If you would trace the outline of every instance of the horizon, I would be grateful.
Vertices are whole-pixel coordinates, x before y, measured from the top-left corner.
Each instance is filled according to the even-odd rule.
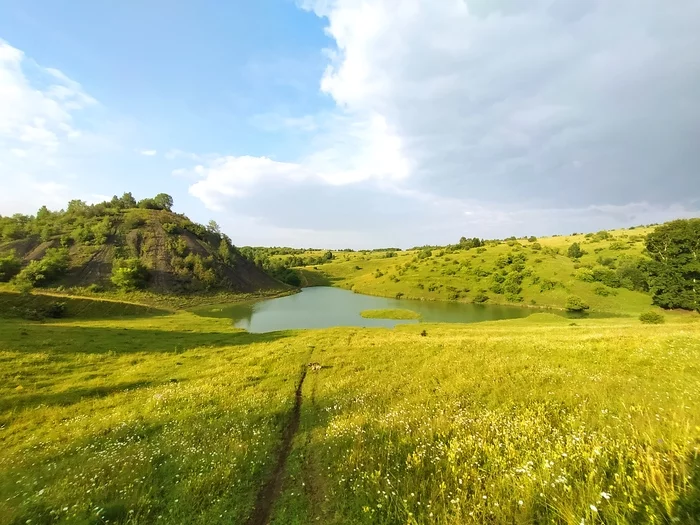
[[[163,191],[174,197],[176,210],[203,224],[213,218],[237,246],[306,247],[366,249],[453,244],[462,236],[485,238],[566,235],[616,229],[700,216],[700,153],[693,141],[700,133],[700,102],[695,94],[700,76],[700,37],[693,24],[700,16],[699,3],[681,0],[672,6],[657,0],[643,6],[630,1],[605,4],[540,0],[528,3],[449,0],[441,3],[417,0],[396,10],[391,0],[362,3],[345,0],[270,1],[159,7],[130,1],[108,8],[82,0],[62,9],[44,0],[0,0],[0,215],[33,214],[43,205],[57,211],[74,198],[96,203],[131,190],[140,199]]]

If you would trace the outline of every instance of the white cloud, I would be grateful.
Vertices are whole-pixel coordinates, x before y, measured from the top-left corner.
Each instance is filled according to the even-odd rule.
[[[510,205],[524,202],[547,207],[626,203],[645,200],[669,204],[700,193],[700,152],[695,143],[700,133],[700,100],[696,95],[700,79],[700,36],[695,23],[700,17],[700,3],[694,0],[636,2],[631,0],[608,2],[553,0],[518,1],[514,0],[373,0],[320,0],[303,2],[303,6],[328,20],[327,34],[336,41],[320,89],[332,97],[342,112],[362,121],[381,118],[390,132],[412,188],[445,195],[484,199]]]
[[[156,156],[157,154],[157,150],[149,149],[143,149],[145,150],[140,150],[140,154],[144,156]]]
[[[70,174],[64,165],[66,150],[79,148],[79,141],[89,139],[91,135],[85,133],[76,117],[81,111],[98,105],[95,99],[85,93],[80,85],[56,69],[41,67],[28,58],[19,50],[0,40],[0,181],[6,189],[0,199],[0,213],[12,213],[18,211],[30,212],[45,204],[56,207],[63,205],[70,196],[67,187],[63,182]]]

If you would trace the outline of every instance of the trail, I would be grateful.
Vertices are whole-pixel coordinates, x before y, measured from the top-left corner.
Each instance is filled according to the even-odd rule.
[[[277,462],[273,471],[258,493],[253,511],[248,521],[248,525],[267,525],[274,504],[280,493],[286,462],[291,451],[293,439],[299,428],[302,399],[302,390],[308,367],[304,364],[295,393],[295,404],[290,418],[283,431],[282,444],[278,453]]]

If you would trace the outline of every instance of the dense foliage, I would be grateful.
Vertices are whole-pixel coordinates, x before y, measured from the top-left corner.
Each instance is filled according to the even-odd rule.
[[[117,288],[128,291],[145,287],[149,277],[149,272],[138,258],[123,259],[116,260],[113,266],[111,281]]]
[[[700,219],[673,221],[660,226],[647,236],[646,243],[647,250],[652,260],[647,265],[649,286],[654,299],[654,303],[664,308],[680,308],[700,311]]]
[[[70,286],[88,279],[100,281],[90,291],[113,287],[120,290],[133,290],[145,287],[157,266],[160,278],[151,280],[161,287],[183,292],[226,287],[237,277],[234,271],[240,259],[239,251],[214,220],[205,225],[192,222],[184,215],[172,213],[173,198],[165,193],[137,201],[130,192],[107,201],[91,205],[81,200],[71,200],[63,211],[50,211],[44,205],[34,216],[17,214],[10,217],[0,217],[0,282],[14,281],[18,288],[25,289],[54,283],[65,275]]]

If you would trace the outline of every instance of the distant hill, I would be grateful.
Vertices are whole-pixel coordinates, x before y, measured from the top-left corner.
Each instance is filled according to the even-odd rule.
[[[463,239],[459,244],[440,247],[420,247],[408,250],[360,251],[334,251],[322,261],[324,251],[312,250],[291,254],[279,249],[269,255],[269,267],[291,266],[304,286],[333,285],[372,295],[411,299],[521,305],[535,307],[565,308],[570,296],[580,297],[591,310],[631,314],[648,310],[652,305],[644,263],[650,259],[645,252],[645,237],[654,227],[640,227],[632,229],[549,237],[494,240]],[[568,252],[575,243],[580,253]]]
[[[15,215],[11,217],[0,217],[0,280],[22,280],[33,286],[72,287],[99,289],[140,288],[160,293],[182,293],[204,291],[225,291],[245,293],[288,288],[241,255],[228,236],[221,234],[215,222],[206,227],[170,210],[173,200],[164,194],[137,203],[128,193],[121,198],[95,205],[88,205],[80,201],[71,201],[65,211],[51,212],[44,207],[34,216]]]

